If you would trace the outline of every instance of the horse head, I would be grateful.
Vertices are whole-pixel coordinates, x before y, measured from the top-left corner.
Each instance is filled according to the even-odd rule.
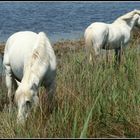
[[[137,20],[135,24],[135,28],[136,27],[140,28],[140,10],[135,10],[137,9],[134,10],[135,16],[138,16],[136,18]]]
[[[15,96],[15,101],[18,107],[17,123],[24,124],[25,121],[28,116],[28,115],[32,108],[37,106],[38,104],[39,99],[38,98],[37,93],[38,95],[38,88],[36,84],[34,83],[30,85],[20,83],[19,81],[18,84],[19,85],[16,91]]]
[[[132,29],[134,27],[140,27],[140,10],[134,9],[134,10],[118,18],[119,19],[120,19],[126,22],[131,28]]]

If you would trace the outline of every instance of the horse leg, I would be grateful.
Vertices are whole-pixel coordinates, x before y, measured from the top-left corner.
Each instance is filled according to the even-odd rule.
[[[107,50],[106,53],[106,62],[109,63],[110,63],[110,50]]]
[[[46,85],[45,85],[47,97],[47,102],[49,111],[52,111],[53,105],[53,101],[54,97],[53,99],[55,93],[56,87],[55,81],[54,81],[50,83]]]
[[[121,66],[120,65],[122,60],[122,56],[123,52],[122,48],[118,48],[120,49],[115,49],[115,65]]]
[[[100,47],[96,47],[94,48],[95,56],[95,61],[99,61],[100,57],[99,58],[100,54],[100,50],[101,52]]]
[[[16,90],[18,87],[17,83],[14,76],[12,76],[13,80],[12,78],[12,94],[11,99],[12,97],[12,101],[14,104],[14,94]]]
[[[6,70],[5,68],[6,76],[6,85],[8,89],[8,93],[9,103],[9,112],[11,112],[12,106],[12,99],[13,95],[12,90],[12,84],[13,80],[12,73],[10,66],[5,66]]]
[[[55,92],[56,86],[55,82],[52,82],[48,87],[48,101],[49,105],[52,105],[53,99]]]
[[[120,55],[120,49],[115,49],[115,65],[117,65],[120,63],[117,63],[121,61],[119,59],[121,58],[119,57]]]

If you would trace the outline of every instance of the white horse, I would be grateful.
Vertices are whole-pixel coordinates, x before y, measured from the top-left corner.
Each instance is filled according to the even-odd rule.
[[[37,34],[33,32],[29,31],[25,31],[21,32],[18,32],[10,36],[7,41],[6,44],[4,52],[4,58],[3,63],[5,68],[6,78],[6,83],[8,90],[8,95],[10,104],[9,105],[11,111],[12,103],[12,97],[13,95],[16,103],[17,103],[18,109],[17,122],[25,124],[24,123],[26,119],[31,108],[32,107],[36,106],[38,103],[38,91],[39,87],[41,84],[45,87],[47,92],[49,92],[50,98],[54,96],[53,95],[55,92],[55,88],[56,66],[56,57],[53,49],[48,38],[47,37],[44,32],[41,32]],[[18,87],[14,96],[13,88],[12,88],[16,83],[17,82]],[[22,81],[20,82],[17,81]]]
[[[92,57],[93,53],[94,53],[96,57],[100,54],[101,49],[112,50],[110,49],[115,49],[116,62],[117,61],[119,61],[120,64],[121,58],[122,48],[123,48],[129,43],[130,39],[131,32],[133,28],[140,25],[140,10],[136,10],[136,9],[116,19],[112,24],[108,24],[101,22],[97,22],[93,23],[89,26],[86,29],[84,35],[86,51],[87,51],[87,54],[89,57],[90,64],[93,58]],[[94,51],[93,49],[94,47]]]

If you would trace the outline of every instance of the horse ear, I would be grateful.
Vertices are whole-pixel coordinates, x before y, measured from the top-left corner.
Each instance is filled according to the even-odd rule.
[[[21,84],[20,82],[15,79],[18,86]]]
[[[137,14],[137,9],[134,9],[133,12],[133,14]]]
[[[140,10],[134,9],[134,13],[137,14],[139,14],[140,16]]]

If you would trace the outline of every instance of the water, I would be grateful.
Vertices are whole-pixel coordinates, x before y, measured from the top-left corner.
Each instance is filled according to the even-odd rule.
[[[9,36],[18,31],[28,30],[36,32],[44,31],[48,36],[52,43],[62,39],[74,39],[82,37],[87,26],[91,24],[92,22],[99,21],[103,22],[110,23],[120,16],[135,9],[140,9],[140,2],[85,2],[49,2],[45,1],[47,2],[0,2],[0,42],[5,42]],[[0,66],[1,64],[1,57],[0,59]]]
[[[3,74],[4,74],[2,64],[2,55],[0,53],[0,74]],[[1,76],[2,75],[0,75],[0,76]]]
[[[93,22],[98,21],[107,22],[105,23],[110,23],[118,17],[126,13],[135,9],[140,9],[140,2],[85,2],[63,2],[49,2],[45,1],[47,2],[0,2],[0,40],[1,42],[6,41],[9,36],[14,33],[18,31],[25,30],[30,30],[36,32],[45,31],[43,32],[47,33],[50,40],[54,42],[59,40],[62,39],[73,39],[78,38],[83,36],[83,33],[86,27]]]

